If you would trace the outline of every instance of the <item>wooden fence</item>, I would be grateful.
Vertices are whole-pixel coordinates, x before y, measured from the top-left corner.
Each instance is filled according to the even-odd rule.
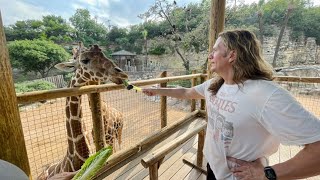
[[[63,75],[55,75],[57,76],[53,76],[39,79],[33,81],[41,80],[44,81],[52,82],[50,83],[56,84],[54,85],[58,88],[61,88],[66,87],[67,84],[66,83],[64,80],[64,79]]]
[[[118,90],[123,89],[123,85],[107,84],[101,85],[95,85],[87,86],[76,88],[64,88],[47,91],[41,91],[25,93],[17,95],[18,104],[27,104],[45,100],[60,98],[71,96],[84,94],[88,94],[93,104],[98,104],[100,100],[100,93],[102,92]],[[105,176],[116,170],[131,160],[149,149],[159,141],[159,138],[163,138],[166,133],[161,133],[156,136],[151,137],[150,139],[146,139],[142,141],[128,149],[126,149],[117,153],[108,160],[107,167],[103,168],[104,172],[100,172]],[[204,82],[207,76],[208,75],[204,74],[193,72],[195,74],[180,76],[166,77],[166,72],[162,74],[161,78],[137,81],[133,81],[132,84],[138,86],[142,86],[158,84],[162,87],[166,87],[167,83],[182,80],[191,80],[193,86],[198,84]],[[276,77],[275,80],[279,82],[292,83],[313,83],[320,84],[320,78],[316,78],[290,77],[283,76],[281,77]],[[166,97],[161,97],[160,103],[161,111],[160,115],[161,123],[161,128],[166,127],[167,123],[167,104]],[[98,126],[101,118],[100,116],[92,116],[93,126]],[[92,114],[99,114],[100,109],[97,108],[100,106],[91,107]],[[100,137],[95,137],[96,142],[105,141],[101,135]],[[194,99],[191,103],[191,110],[195,110],[195,102]],[[204,101],[201,101],[201,108],[199,109],[204,109],[205,103]],[[96,151],[102,148],[97,142],[96,145]],[[195,115],[191,114],[186,118],[186,121]],[[169,132],[170,129],[165,131],[165,132]],[[93,133],[96,135],[101,133]]]

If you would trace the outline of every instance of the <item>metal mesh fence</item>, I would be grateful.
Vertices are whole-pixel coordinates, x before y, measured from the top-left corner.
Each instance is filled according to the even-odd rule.
[[[67,151],[66,114],[65,108],[66,104],[66,98],[59,98],[42,102],[36,102],[31,104],[20,106],[20,113],[27,149],[30,164],[33,178],[36,178],[49,164],[61,160],[65,155]],[[139,92],[124,90],[108,91],[101,94],[101,98],[108,108],[114,108],[120,112],[123,116],[124,127],[122,133],[122,140],[121,149],[126,149],[142,140],[152,133],[160,129],[160,97],[149,97]],[[297,99],[305,107],[312,112],[318,117],[320,116],[320,108],[319,110],[320,101],[319,84],[313,83],[299,83],[279,82],[282,86],[290,91]],[[185,115],[190,112],[190,101],[184,100],[184,101],[172,98],[168,98],[167,103],[168,125],[176,121]],[[86,127],[91,143],[91,151],[94,152],[95,150],[91,134],[92,126],[92,118],[87,95],[82,95],[82,111],[83,115],[82,119]],[[281,146],[278,152],[270,160],[271,164],[282,162],[295,155],[301,147],[287,146]]]
[[[304,107],[318,117],[320,117],[320,108],[319,110],[320,104],[320,84],[316,83],[310,83],[290,82],[278,82],[281,86],[288,90]],[[269,160],[271,165],[283,162],[288,160],[296,155],[303,147],[301,146],[295,146],[289,145],[291,146],[280,145],[278,152],[271,156]],[[319,180],[320,176],[315,176],[317,177],[307,178],[309,180]]]
[[[45,102],[36,102],[31,104],[20,106],[20,113],[27,149],[30,164],[33,178],[37,177],[43,170],[51,164],[60,160],[66,155],[67,149],[66,110],[66,98],[57,98],[59,99],[48,100]],[[121,149],[126,149],[142,140],[152,133],[161,128],[160,122],[160,101],[159,97],[148,97],[139,92],[124,90],[115,90],[117,91],[112,91],[101,93],[101,99],[103,104],[105,104],[107,108],[113,108],[120,112],[123,116],[124,127],[122,133],[122,138]],[[81,99],[82,113],[82,119],[89,138],[91,152],[95,152],[95,148],[91,132],[93,127],[92,122],[92,118],[87,95],[82,95]],[[180,108],[174,107],[168,107],[168,124],[173,122],[184,116],[187,112]],[[120,147],[116,147],[118,152]]]

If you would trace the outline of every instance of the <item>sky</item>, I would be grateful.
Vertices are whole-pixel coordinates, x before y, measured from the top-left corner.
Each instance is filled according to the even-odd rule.
[[[103,23],[106,25],[115,25],[119,27],[127,27],[131,25],[140,23],[144,21],[136,16],[145,12],[154,4],[155,0],[0,0],[0,8],[3,24],[5,26],[13,24],[17,21],[20,20],[34,19],[41,20],[42,16],[49,15],[53,15],[60,16],[67,20],[75,13],[76,9],[83,8],[88,9],[92,17],[96,17],[98,21]],[[184,6],[192,2],[198,3],[202,0],[176,0],[178,6]],[[247,3],[257,2],[259,0],[241,0]],[[312,0],[316,2],[320,4],[320,0]]]

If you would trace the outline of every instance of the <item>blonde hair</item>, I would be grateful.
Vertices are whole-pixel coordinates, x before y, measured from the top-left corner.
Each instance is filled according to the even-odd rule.
[[[253,33],[247,30],[233,30],[231,31],[227,31],[220,33],[218,37],[220,37],[226,47],[227,47],[228,51],[232,50],[236,51],[237,56],[235,61],[232,66],[234,72],[233,81],[237,84],[243,83],[245,80],[250,79],[257,80],[255,79],[273,80],[273,70],[270,64],[263,59],[261,50],[260,43],[256,37]],[[210,85],[209,90],[215,95],[224,82],[223,78],[219,77]]]

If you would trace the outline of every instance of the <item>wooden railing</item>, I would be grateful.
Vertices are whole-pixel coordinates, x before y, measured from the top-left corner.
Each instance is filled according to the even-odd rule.
[[[103,147],[105,140],[102,132],[98,130],[103,130],[102,126],[101,115],[101,100],[100,93],[110,91],[123,89],[126,88],[122,85],[110,84],[105,84],[101,85],[95,85],[85,86],[77,88],[67,88],[57,89],[46,91],[40,91],[24,93],[17,94],[17,101],[19,105],[23,105],[51,99],[62,98],[78,95],[88,94],[91,106],[93,129],[96,129],[98,131],[94,131],[95,146],[97,151]],[[127,162],[134,157],[142,153],[155,146],[159,140],[168,136],[174,132],[174,127],[179,124],[167,127],[167,108],[166,97],[161,97],[161,116],[159,117],[161,120],[161,126],[162,130],[158,134],[143,140],[134,146],[126,150],[120,151],[108,160],[107,167],[103,169],[103,176],[119,168],[119,164],[123,164]],[[189,75],[170,77],[166,77],[166,73],[164,71],[161,78],[147,80],[135,81],[129,82],[132,84],[138,86],[152,85],[156,84],[160,84],[161,87],[165,87],[168,82],[172,82],[180,80],[191,80],[193,85],[196,85],[197,79],[200,79],[202,83],[205,79],[206,75],[201,73]],[[199,111],[195,111],[186,117],[181,120],[180,125],[187,122],[194,117],[199,115]]]
[[[41,91],[17,94],[17,100],[18,104],[27,104],[40,101],[77,95],[89,94],[90,99],[96,106],[91,109],[93,116],[93,127],[101,127],[101,119],[99,110],[100,93],[110,91],[124,89],[124,85],[106,84],[102,85],[93,85],[76,88],[65,88],[46,91]],[[161,97],[161,129],[157,134],[145,139],[128,149],[120,151],[109,159],[105,168],[99,173],[104,177],[116,170],[126,163],[142,154],[152,147],[161,139],[171,134],[172,134],[174,128],[179,125],[173,124],[168,129],[166,118],[166,97]],[[161,78],[151,79],[147,80],[133,81],[130,83],[137,86],[160,84],[161,87],[165,87],[168,82],[172,82],[180,80],[191,80],[192,87],[193,86],[197,85],[197,82],[202,83],[207,79],[207,75],[193,72],[195,74],[180,76],[170,77],[166,77],[166,73],[163,73]],[[275,81],[314,83],[320,83],[320,77],[297,77],[279,76],[275,77]],[[199,112],[206,113],[203,111],[195,111],[195,100],[191,104],[191,109],[192,113],[177,123],[184,123],[193,118],[199,115]],[[100,133],[94,133],[97,142],[104,140]],[[205,103],[202,99],[200,107],[201,110],[205,110]],[[198,142],[198,149],[203,149],[203,142]],[[96,148],[98,151],[101,147],[96,142]],[[198,136],[204,136],[204,132],[200,132]],[[200,82],[196,80],[200,78]],[[201,162],[200,158],[198,161]],[[94,128],[99,129],[101,128]]]

